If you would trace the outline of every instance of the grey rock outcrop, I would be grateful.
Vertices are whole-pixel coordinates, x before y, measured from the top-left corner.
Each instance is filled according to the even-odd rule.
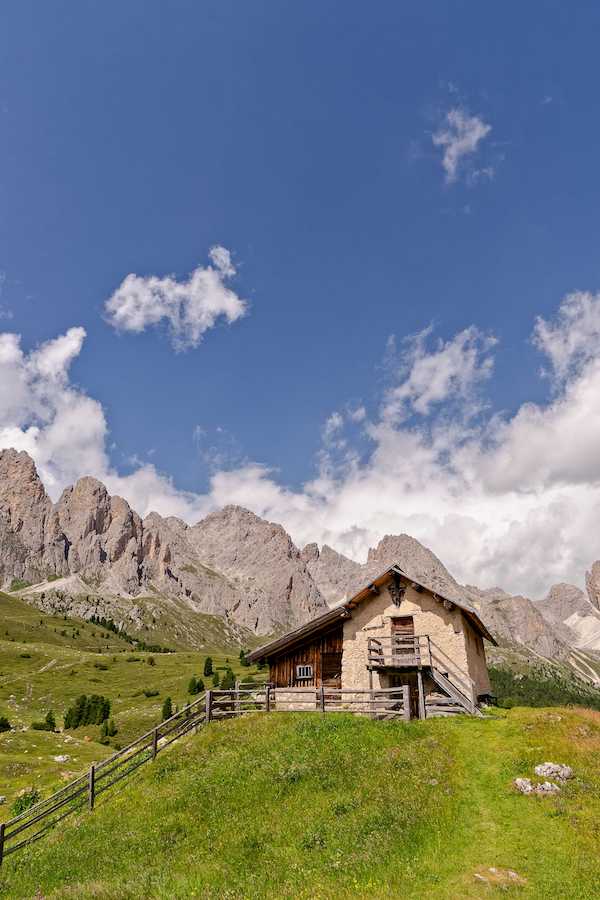
[[[38,585],[25,591],[29,599],[37,596],[48,607],[60,600],[62,608],[87,609],[102,595],[133,598],[145,595],[177,598],[199,612],[218,615],[263,635],[299,625],[328,607],[292,540],[281,526],[270,523],[239,507],[227,507],[191,527],[175,517],[164,518],[153,512],[142,521],[123,498],[110,496],[102,482],[87,476],[65,490],[56,504],[51,503],[29,455],[11,450],[0,451],[0,585],[7,589],[15,578]],[[62,578],[60,586],[49,583],[48,579]]]
[[[593,563],[590,571],[585,575],[587,593],[591,604],[600,612],[600,560]]]
[[[315,583],[298,549],[282,526],[269,522],[238,506],[227,506],[188,529],[188,540],[196,555],[207,566],[222,573],[232,582],[243,599],[236,608],[242,623],[260,634],[300,624],[328,608],[324,597]]]
[[[346,597],[351,587],[362,574],[363,567],[358,563],[339,553],[325,544],[320,551],[316,543],[312,543],[305,546],[301,555],[312,577],[318,585],[321,592],[329,604],[335,604]]]
[[[576,586],[566,583],[560,583],[552,586],[547,596],[536,605],[546,620],[561,634],[564,639],[580,649],[600,651],[600,612],[592,601],[600,573],[600,564],[594,563],[591,572],[586,573],[587,594]]]

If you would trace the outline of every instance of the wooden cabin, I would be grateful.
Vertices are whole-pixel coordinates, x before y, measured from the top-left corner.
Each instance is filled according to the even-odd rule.
[[[409,686],[412,715],[422,717],[457,713],[478,714],[479,705],[491,694],[485,655],[485,640],[496,643],[474,608],[462,600],[447,597],[409,576],[397,565],[393,565],[354,595],[313,620],[254,651],[248,657],[251,662],[266,661],[269,666],[271,682],[275,688],[319,688],[363,691]]]

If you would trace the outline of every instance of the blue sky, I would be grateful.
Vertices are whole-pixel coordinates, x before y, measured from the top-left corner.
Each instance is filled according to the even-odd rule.
[[[191,519],[223,502],[238,501],[286,525],[299,543],[314,536],[358,557],[386,531],[408,531],[431,545],[460,575],[541,592],[553,578],[581,580],[584,568],[600,554],[588,532],[600,508],[595,464],[597,407],[576,405],[596,360],[600,258],[598,251],[598,82],[596,60],[600,11],[596,4],[545,3],[543,8],[519,4],[302,2],[9,2],[2,5],[0,37],[0,332],[22,336],[5,347],[4,396],[0,385],[0,442],[32,451],[52,494],[83,473],[97,474],[144,512],[153,507]],[[521,450],[556,447],[555,432],[567,434],[559,413],[572,418],[563,458],[548,460],[543,476],[521,463]],[[135,323],[124,282],[132,273],[144,306]],[[505,575],[511,559],[524,543],[537,547],[514,575]],[[214,317],[190,340],[190,303],[195,322],[216,301]],[[543,434],[514,437],[532,408]],[[578,531],[566,526],[584,491],[586,512]],[[41,361],[42,345],[62,361],[52,375]],[[229,262],[221,270],[208,255],[213,247],[227,248]],[[199,270],[200,294],[190,301],[189,274]],[[568,459],[574,445],[584,445],[579,461]],[[428,464],[435,465],[426,486],[420,479]],[[532,341],[537,316],[547,325]],[[440,387],[428,396],[421,379]],[[148,279],[173,279],[152,289]],[[457,544],[457,515],[465,534]]]

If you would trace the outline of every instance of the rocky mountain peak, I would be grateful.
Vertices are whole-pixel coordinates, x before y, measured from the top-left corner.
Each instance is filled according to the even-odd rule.
[[[593,606],[600,611],[600,560],[593,563],[590,571],[586,573],[585,577],[586,583],[587,593],[590,601]]]

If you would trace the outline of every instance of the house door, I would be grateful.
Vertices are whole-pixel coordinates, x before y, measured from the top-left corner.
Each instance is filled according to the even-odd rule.
[[[389,680],[390,687],[397,688],[401,686],[408,685],[410,690],[409,696],[410,700],[411,718],[419,718],[419,696],[417,676],[417,672],[405,672],[401,673],[390,673]]]
[[[414,631],[414,620],[412,616],[406,616],[392,618],[391,622],[392,648],[393,665],[416,665],[417,661],[415,648]]]
[[[322,685],[327,688],[341,689],[342,652],[322,652]]]

